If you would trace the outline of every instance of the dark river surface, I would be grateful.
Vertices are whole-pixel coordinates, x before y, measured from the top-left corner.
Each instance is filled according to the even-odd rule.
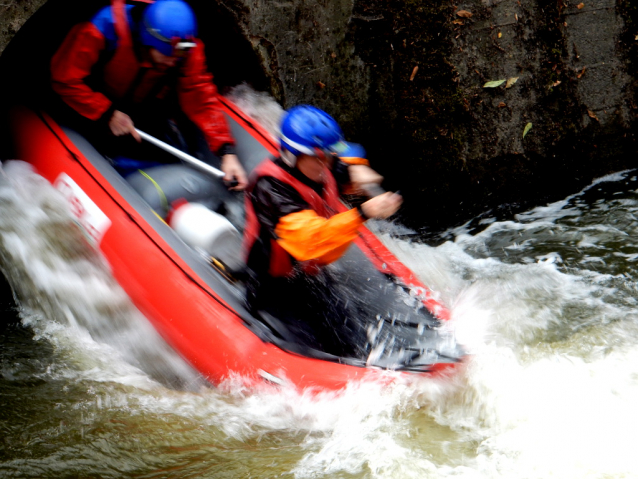
[[[393,226],[383,225],[383,239],[450,308],[456,337],[471,353],[466,366],[452,378],[386,386],[356,384],[339,394],[306,395],[287,390],[250,393],[229,382],[220,388],[208,387],[163,345],[112,278],[104,261],[85,245],[56,191],[19,162],[6,162],[0,188],[0,263],[18,300],[15,304],[9,285],[2,285],[0,336],[0,477],[30,478],[186,478],[556,478],[565,479],[638,477],[638,286],[638,173],[631,171],[604,177],[579,193],[509,218],[484,218],[442,233],[442,245],[433,247],[392,237]]]

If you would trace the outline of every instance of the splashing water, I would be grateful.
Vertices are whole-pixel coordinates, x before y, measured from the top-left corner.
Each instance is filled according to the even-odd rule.
[[[240,84],[229,91],[228,98],[233,102],[246,114],[253,119],[275,138],[279,138],[280,134],[280,125],[284,110],[271,96],[264,92],[258,92],[254,90],[247,84]]]
[[[451,328],[472,354],[456,376],[410,384],[353,384],[343,393],[302,394],[288,390],[249,393],[230,381],[218,389],[204,388],[200,378],[167,348],[113,280],[107,264],[88,246],[56,191],[22,162],[5,163],[0,188],[0,261],[19,301],[21,324],[4,329],[0,389],[6,412],[0,421],[5,440],[0,447],[0,477],[90,476],[95,477],[329,477],[598,478],[638,476],[638,460],[631,449],[638,439],[638,348],[636,244],[638,181],[631,171],[607,177],[561,202],[531,210],[507,221],[483,220],[482,226],[471,223],[442,234],[449,240],[437,248],[393,239],[391,226],[384,225],[383,241],[452,309]]]
[[[133,307],[126,295],[112,278],[107,263],[91,247],[73,221],[61,196],[45,179],[34,173],[28,164],[15,161],[7,163],[4,169],[0,189],[1,214],[0,219],[0,255],[6,276],[13,279],[12,284],[23,308],[24,324],[33,328],[37,336],[47,338],[62,348],[70,348],[80,353],[87,373],[93,375],[97,366],[98,373],[108,375],[107,371],[117,368],[118,374],[123,370],[148,380],[140,371],[134,371],[132,365],[145,364],[145,371],[168,383],[179,377],[181,382],[201,382],[197,375],[166,346],[143,316]],[[93,355],[94,348],[107,348],[102,355]],[[69,330],[61,326],[68,326],[75,334],[70,339]],[[113,363],[112,356],[118,357],[120,361]],[[75,340],[83,345],[71,345]]]

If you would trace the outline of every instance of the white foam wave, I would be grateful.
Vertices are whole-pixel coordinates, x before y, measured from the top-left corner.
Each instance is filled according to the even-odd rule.
[[[131,368],[144,365],[147,372],[166,382],[178,381],[182,384],[202,384],[199,376],[170,349],[148,322],[134,307],[124,292],[114,280],[106,262],[88,243],[73,220],[61,195],[26,163],[15,161],[4,164],[0,187],[0,251],[3,266],[22,305],[23,323],[35,330],[38,339],[47,340],[54,344],[69,369],[66,373],[98,377],[98,371],[108,371],[109,380],[118,380],[123,383],[130,383],[133,376],[140,378],[139,387],[148,387],[149,378],[138,369],[133,374]]]

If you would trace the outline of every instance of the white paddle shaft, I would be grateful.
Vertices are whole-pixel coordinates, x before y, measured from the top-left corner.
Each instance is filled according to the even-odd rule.
[[[179,158],[194,167],[202,171],[218,178],[222,178],[226,175],[224,172],[180,150],[146,133],[136,128],[136,132],[145,140],[151,143],[169,153]]]

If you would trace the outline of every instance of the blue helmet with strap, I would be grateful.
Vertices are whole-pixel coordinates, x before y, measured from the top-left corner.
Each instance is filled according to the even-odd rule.
[[[147,46],[156,49],[165,56],[173,56],[176,49],[187,49],[196,45],[190,42],[197,34],[197,24],[194,12],[188,4],[182,0],[158,0],[145,9],[140,27],[140,38],[142,43]]]
[[[316,156],[315,148],[337,154],[346,147],[343,138],[342,130],[334,119],[321,109],[308,105],[299,105],[290,109],[284,117],[281,127],[281,148],[297,156],[304,154],[312,156]]]

